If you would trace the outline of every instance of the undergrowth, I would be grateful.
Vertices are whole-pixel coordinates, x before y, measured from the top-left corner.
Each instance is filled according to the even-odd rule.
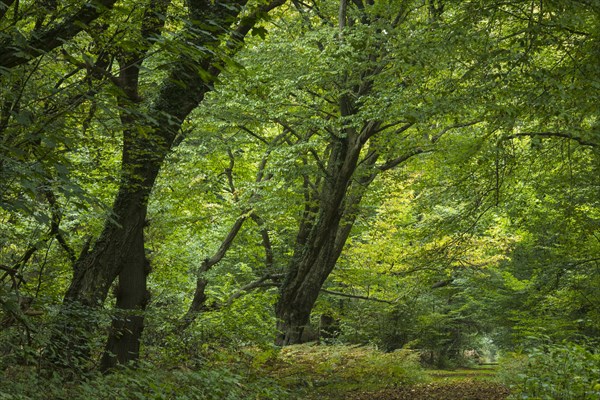
[[[418,354],[408,350],[401,350],[390,353],[384,353],[371,347],[346,346],[342,345],[322,346],[307,344],[285,347],[270,364],[264,366],[271,370],[270,375],[282,384],[297,393],[309,393],[318,398],[344,398],[343,392],[358,390],[373,390],[388,387],[404,386],[426,381],[427,377],[418,360]]]
[[[564,400],[600,400],[600,354],[591,348],[573,343],[564,343],[562,344],[550,344],[532,348],[523,353],[514,353],[502,360],[499,378],[510,387],[513,394],[511,399]]]
[[[418,354],[408,350],[384,353],[372,347],[335,345],[327,346],[305,344],[280,348],[272,347],[247,347],[235,349],[219,348],[205,351],[195,362],[172,363],[166,353],[162,363],[158,360],[141,362],[136,368],[121,368],[109,374],[89,373],[76,376],[59,371],[37,370],[32,366],[13,366],[5,368],[0,379],[0,400],[83,399],[87,400],[130,399],[232,400],[253,399],[348,399],[362,392],[401,388],[427,381],[429,375],[420,367]]]
[[[32,367],[16,367],[5,370],[0,380],[0,400],[33,400],[70,399],[79,400],[147,399],[168,400],[172,399],[183,400],[202,400],[289,399],[288,391],[271,378],[257,374],[249,373],[247,368],[238,365],[222,366],[211,363],[197,369],[177,368],[167,369],[147,363],[142,363],[135,368],[121,368],[106,375],[91,373],[76,377],[71,374],[43,371],[39,373]]]

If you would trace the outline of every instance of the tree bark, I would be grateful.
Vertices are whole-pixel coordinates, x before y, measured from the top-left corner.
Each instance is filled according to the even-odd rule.
[[[144,250],[144,241],[142,231],[138,230],[133,239],[129,254],[124,258],[124,265],[119,275],[119,282],[116,293],[116,306],[119,311],[114,317],[108,341],[100,365],[101,370],[106,371],[118,364],[126,364],[131,361],[137,360],[139,356],[140,340],[144,325],[144,318],[143,314],[149,299],[149,293],[146,287],[146,279],[150,269],[149,262],[145,259]]]
[[[172,76],[186,75],[188,87],[197,89],[187,91],[188,95],[180,94],[180,88],[174,89],[174,83],[165,85],[153,113],[159,124],[151,135],[142,136],[136,129],[125,131],[122,167],[124,175],[112,211],[99,238],[89,252],[81,255],[75,264],[73,279],[65,297],[65,304],[74,303],[84,307],[93,308],[100,306],[105,301],[110,287],[118,275],[117,308],[132,311],[138,315],[123,319],[118,312],[113,324],[101,368],[107,369],[119,363],[135,359],[139,351],[139,341],[143,326],[142,312],[148,297],[146,290],[147,261],[144,254],[144,227],[147,213],[148,199],[164,159],[170,149],[185,116],[200,103],[208,87],[197,74],[190,74],[181,66]],[[80,344],[81,338],[75,337],[75,342]],[[90,324],[88,329],[95,325]]]

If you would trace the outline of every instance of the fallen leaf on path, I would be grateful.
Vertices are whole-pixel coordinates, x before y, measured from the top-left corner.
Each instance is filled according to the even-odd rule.
[[[361,393],[356,393],[347,398],[349,400],[506,400],[509,394],[509,390],[504,386],[496,383],[470,380],[464,380],[456,382],[439,382],[427,384],[387,389],[375,392]]]

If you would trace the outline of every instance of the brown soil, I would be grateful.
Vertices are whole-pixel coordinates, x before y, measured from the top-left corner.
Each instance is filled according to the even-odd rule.
[[[499,384],[490,382],[470,380],[460,380],[462,381],[438,382],[421,385],[388,389],[376,392],[349,394],[346,398],[349,400],[503,400],[507,399],[509,392],[507,388]]]

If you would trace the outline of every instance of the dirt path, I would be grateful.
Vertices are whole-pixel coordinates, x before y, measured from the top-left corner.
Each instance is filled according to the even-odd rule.
[[[462,380],[458,381],[436,382],[428,384],[414,386],[389,389],[368,393],[358,393],[354,394],[348,393],[346,399],[351,400],[503,400],[507,399],[509,393],[507,388],[496,383],[489,382],[478,380]]]

